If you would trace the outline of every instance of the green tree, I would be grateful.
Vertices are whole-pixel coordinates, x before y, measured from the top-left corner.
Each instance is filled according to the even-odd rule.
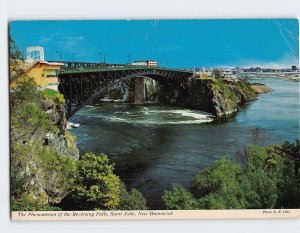
[[[9,58],[13,60],[24,60],[24,56],[23,55],[16,45],[15,41],[13,40],[11,36],[9,36]]]
[[[191,200],[196,201],[195,208],[206,209],[258,209],[281,208],[299,208],[299,177],[295,170],[294,162],[297,162],[297,141],[295,145],[284,144],[280,146],[280,150],[278,150],[278,146],[274,147],[270,148],[255,146],[250,146],[247,150],[247,160],[243,163],[238,163],[225,157],[217,161],[211,166],[201,171],[194,179],[191,184],[189,192],[180,186],[178,186],[171,191],[166,191],[163,198],[167,208],[178,209],[189,209],[191,205],[185,205]]]
[[[48,131],[55,132],[57,131],[57,127],[53,123],[43,108],[44,104],[43,100],[44,100],[43,96],[41,92],[38,88],[34,80],[29,78],[25,80],[20,81],[18,86],[10,94],[10,100],[11,122],[10,129],[11,127],[11,140],[12,150],[15,143],[22,141],[27,142],[31,139],[33,135],[39,131],[44,131],[46,134]]]
[[[268,148],[269,153],[273,153],[279,156],[283,159],[284,165],[284,177],[281,179],[282,181],[279,188],[282,191],[279,193],[278,204],[278,208],[300,208],[300,197],[299,199],[300,193],[300,141],[298,138],[294,143],[286,142],[280,145],[273,146]]]
[[[248,158],[246,162],[243,167],[244,173],[240,183],[243,189],[246,202],[246,208],[256,209],[271,208],[275,208],[277,203],[279,191],[278,187],[280,183],[284,177],[284,165],[282,160],[279,156],[272,154],[267,153],[266,148],[262,147],[255,146],[251,146],[248,150]]]
[[[114,164],[110,164],[107,155],[103,154],[98,156],[92,153],[85,153],[78,162],[78,180],[76,185],[75,190],[72,194],[72,200],[73,198],[77,209],[93,210],[91,209],[112,210],[117,209],[119,205],[120,201],[121,183],[119,177],[113,173],[114,168]]]
[[[85,153],[77,163],[78,171],[78,175],[74,191],[64,199],[60,205],[61,208],[65,210],[142,210],[147,210],[146,200],[142,193],[135,189],[127,190],[125,185],[118,176],[113,173],[114,165],[110,163],[106,154],[97,155],[90,153]]]
[[[162,198],[165,204],[167,209],[178,210],[188,210],[199,209],[199,204],[197,200],[192,194],[185,189],[185,188],[178,184],[173,184],[173,190],[171,191],[164,191],[164,194]]]
[[[241,176],[242,170],[241,166],[233,161],[225,157],[217,161],[210,167],[200,172],[194,179],[191,184],[190,189],[192,193],[199,201],[199,205],[201,209],[232,209],[243,208],[245,200],[244,201],[242,189],[240,188],[239,177]]]
[[[20,51],[16,45],[14,40],[10,37],[9,38],[9,61],[10,77],[10,81],[16,81],[18,75],[23,69],[21,64],[24,63],[24,59],[23,55]]]
[[[126,186],[122,183],[121,185],[120,202],[118,209],[123,210],[147,210],[147,203],[145,198],[142,193],[135,189],[134,188],[130,190],[130,192],[129,193],[126,189]]]
[[[223,185],[230,185],[230,182],[235,182],[238,176],[241,172],[241,166],[225,156],[218,160],[210,167],[203,170],[196,175],[191,184],[190,190],[196,198],[200,198],[210,193],[219,192],[222,188]]]
[[[269,148],[269,151],[274,153],[277,154],[287,160],[285,161],[288,162],[292,161],[294,165],[294,169],[296,174],[299,173],[300,165],[300,140],[298,139],[294,142],[296,143],[291,143],[287,141],[280,145],[277,145]]]

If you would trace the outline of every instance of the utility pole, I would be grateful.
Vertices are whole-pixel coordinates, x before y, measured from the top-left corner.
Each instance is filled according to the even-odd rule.
[[[107,54],[103,54],[103,59],[104,57],[103,62],[104,63],[106,63],[106,58]]]
[[[103,62],[102,61],[102,56],[103,54],[99,52],[97,53],[99,57],[99,63]]]
[[[129,53],[127,53],[128,59],[128,65],[132,64],[131,63],[131,54]]]
[[[166,58],[164,58],[166,66],[167,68],[168,63],[168,59]]]
[[[196,74],[195,67],[194,65],[193,72],[193,78],[195,78],[195,72]]]
[[[61,61],[62,55],[63,54],[59,51],[57,51],[55,52],[59,54],[59,61]]]
[[[77,54],[73,52],[72,55],[72,63],[74,60],[74,55],[75,55]]]

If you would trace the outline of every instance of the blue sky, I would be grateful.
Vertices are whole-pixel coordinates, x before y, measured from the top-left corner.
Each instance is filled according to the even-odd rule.
[[[159,61],[162,65],[166,64],[170,67],[179,68],[228,66],[242,66],[287,67],[293,64],[298,65],[299,49],[298,19],[257,19],[255,20],[130,20],[60,21],[14,21],[10,23],[10,34],[22,52],[29,46],[41,46],[45,48],[45,60],[59,60],[59,54],[55,52],[60,50],[63,60],[72,60],[72,53],[74,61],[99,61],[100,57],[99,53],[106,53],[106,62],[111,63],[125,63],[129,60],[127,54],[131,53],[132,61],[150,59]]]

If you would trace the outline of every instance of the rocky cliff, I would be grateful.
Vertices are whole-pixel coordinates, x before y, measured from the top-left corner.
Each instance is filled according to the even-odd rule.
[[[252,88],[250,83],[242,80],[230,81],[214,79],[190,79],[186,85],[180,85],[171,88],[167,86],[162,86],[159,93],[159,101],[167,104],[171,104],[185,107],[199,110],[211,113],[216,116],[219,117],[230,115],[238,111],[240,105],[248,101],[257,99],[257,92]]]
[[[230,115],[238,111],[240,105],[248,101],[255,100],[258,94],[270,91],[270,89],[262,84],[252,84],[245,80],[203,79],[191,78],[179,83],[168,81],[157,82],[150,78],[145,78],[145,100],[148,102],[164,103],[170,105],[183,106],[181,107],[195,109],[211,113],[217,117],[222,117]],[[128,103],[128,95],[130,87],[129,85],[120,85],[115,87],[115,89],[109,93],[101,97],[104,98],[124,100],[123,101]],[[94,103],[100,102],[98,98]]]
[[[19,209],[26,210],[30,205],[31,211],[34,205],[38,209],[42,209],[47,207],[47,203],[59,203],[62,198],[72,189],[72,183],[76,175],[76,170],[75,161],[79,159],[79,152],[76,143],[76,138],[71,135],[66,129],[66,125],[65,110],[62,101],[58,98],[45,95],[34,89],[30,90],[24,88],[24,90],[17,90],[11,94],[11,191],[12,209]],[[14,102],[18,103],[15,106]]]
[[[49,117],[51,122],[56,126],[57,130],[53,132],[49,131],[44,135],[40,135],[44,145],[49,147],[55,153],[59,153],[67,157],[77,160],[79,159],[79,151],[76,145],[76,138],[69,133],[66,128],[67,124],[64,105],[57,100],[51,99],[53,98],[49,98],[44,101],[44,109]]]

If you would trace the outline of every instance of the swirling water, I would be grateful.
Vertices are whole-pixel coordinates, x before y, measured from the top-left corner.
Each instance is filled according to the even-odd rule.
[[[202,169],[210,165],[225,153],[234,156],[243,145],[251,143],[251,135],[256,128],[262,131],[262,144],[273,144],[285,141],[293,141],[299,137],[299,118],[300,114],[299,91],[299,83],[274,78],[259,80],[275,90],[273,92],[260,95],[258,100],[250,102],[243,106],[235,116],[223,122],[218,122],[209,114],[199,111],[170,106],[158,105],[147,105],[139,106],[117,103],[105,103],[95,106],[86,106],[73,116],[70,121],[82,124],[79,128],[71,130],[72,134],[77,136],[80,152],[90,151],[96,153],[107,153],[116,168],[116,172],[126,184],[127,186],[136,188],[146,196],[149,206],[153,209],[162,209],[163,205],[161,198],[163,190],[171,188],[172,183],[179,183],[187,187],[195,175]]]

